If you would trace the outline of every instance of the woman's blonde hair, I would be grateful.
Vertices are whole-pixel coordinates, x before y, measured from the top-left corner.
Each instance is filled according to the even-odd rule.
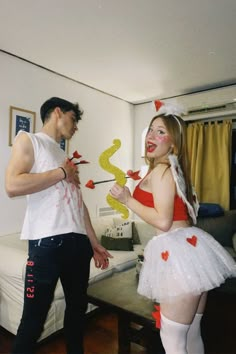
[[[157,118],[161,118],[168,132],[171,137],[173,145],[173,152],[177,157],[184,176],[186,187],[186,197],[189,202],[193,207],[193,200],[192,185],[190,175],[190,166],[188,158],[187,149],[187,143],[186,124],[182,118],[178,116],[172,115],[155,115],[152,119],[149,125],[149,129]],[[147,149],[145,145],[145,161],[149,166],[149,170],[151,170],[155,167],[154,162],[154,158],[147,158]]]

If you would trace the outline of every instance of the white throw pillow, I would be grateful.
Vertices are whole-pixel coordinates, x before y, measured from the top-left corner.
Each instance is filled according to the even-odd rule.
[[[106,230],[104,235],[108,237],[116,238],[117,236],[116,228],[114,227],[108,227]]]
[[[132,238],[132,223],[128,221],[126,222],[124,222],[114,227],[110,227],[106,229],[105,236],[111,237],[114,238],[118,238],[122,237],[127,238]]]

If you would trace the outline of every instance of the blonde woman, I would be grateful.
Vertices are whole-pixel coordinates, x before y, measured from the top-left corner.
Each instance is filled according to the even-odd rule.
[[[138,293],[160,304],[161,314],[161,324],[160,335],[166,354],[204,354],[204,347],[200,332],[200,324],[206,303],[207,291],[219,286],[227,277],[236,276],[236,265],[233,259],[213,237],[199,228],[193,226],[196,222],[198,207],[198,203],[190,181],[186,148],[186,127],[175,107],[161,104],[156,116],[151,120],[145,141],[146,159],[150,167],[147,174],[136,187],[132,197],[128,187],[123,188],[116,184],[112,187],[110,194],[124,204],[145,221],[156,228],[156,233],[146,246],[144,254],[144,263],[139,277]]]

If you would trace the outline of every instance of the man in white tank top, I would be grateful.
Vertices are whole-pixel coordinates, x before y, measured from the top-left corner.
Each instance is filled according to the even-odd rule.
[[[70,139],[77,130],[77,122],[81,119],[82,113],[78,105],[57,97],[52,97],[41,106],[40,112],[43,125],[41,132],[34,134],[20,131],[16,137],[13,145],[11,157],[6,172],[6,190],[9,197],[27,195],[27,207],[21,237],[29,241],[29,252],[26,268],[24,302],[23,313],[11,354],[31,354],[35,352],[36,343],[42,332],[44,323],[53,298],[56,285],[59,278],[63,287],[66,304],[64,323],[65,338],[68,354],[83,354],[83,334],[85,314],[87,306],[87,290],[91,260],[93,256],[96,267],[103,269],[108,268],[110,253],[99,244],[90,220],[87,208],[83,201],[79,185],[78,168],[67,158],[66,154],[60,147],[61,139]]]

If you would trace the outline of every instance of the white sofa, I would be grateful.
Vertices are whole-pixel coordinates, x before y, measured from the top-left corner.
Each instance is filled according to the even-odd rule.
[[[25,267],[27,256],[27,241],[22,241],[19,234],[12,234],[0,237],[0,325],[11,333],[16,334],[22,312],[23,302]],[[135,266],[138,253],[142,252],[143,245],[134,245],[134,251],[110,251],[114,258],[110,260],[109,268],[105,270],[97,269],[94,265],[93,258],[91,262],[90,279],[90,283],[95,282],[105,277],[111,276],[115,272],[121,271]],[[63,317],[65,305],[63,293],[61,284],[58,282],[55,293],[54,300],[49,311],[45,327],[40,340],[63,328]],[[114,221],[119,219],[110,216],[91,219],[98,238],[100,239],[108,227],[114,227]],[[88,312],[93,308],[89,303]],[[121,224],[124,220],[120,219]]]
[[[22,312],[23,300],[25,267],[27,256],[27,241],[21,241],[18,234],[13,234],[0,237],[0,325],[15,335],[16,333]],[[138,254],[142,254],[145,246],[150,239],[155,235],[155,231],[153,227],[139,220],[135,220],[133,223],[139,238],[141,244],[135,244],[133,251],[110,251],[114,258],[110,259],[110,264],[108,269],[102,270],[95,268],[93,260],[91,262],[90,283],[98,281],[103,278],[111,276],[115,272],[119,272],[135,266]],[[200,218],[197,225],[206,231],[211,233],[236,259],[236,210],[232,210],[219,217],[212,217]],[[48,315],[44,330],[40,339],[46,338],[48,336],[59,330],[63,327],[63,318],[65,305],[62,288],[60,282],[57,285],[53,302]],[[126,221],[116,216],[108,216],[91,219],[98,238],[100,239],[107,229]],[[88,311],[92,310],[93,306],[89,304]],[[132,229],[133,234],[136,231]]]

